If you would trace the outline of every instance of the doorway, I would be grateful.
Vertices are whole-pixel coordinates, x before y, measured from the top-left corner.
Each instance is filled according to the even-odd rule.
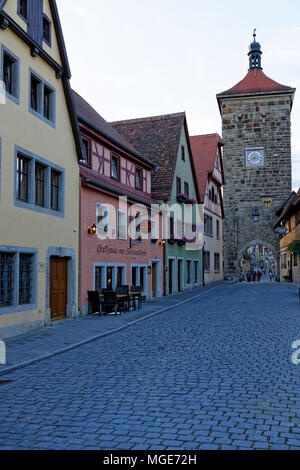
[[[173,271],[174,261],[173,259],[169,259],[169,268],[168,266],[169,272],[169,294],[172,294],[173,292]]]
[[[157,297],[157,263],[152,263],[152,297],[155,298]]]
[[[50,260],[50,300],[51,320],[53,321],[62,319],[66,318],[67,296],[67,282],[68,260],[67,258],[51,257]]]
[[[181,292],[182,290],[182,272],[183,260],[178,259],[178,292]]]

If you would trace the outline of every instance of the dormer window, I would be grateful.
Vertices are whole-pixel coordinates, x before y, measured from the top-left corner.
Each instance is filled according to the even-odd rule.
[[[19,16],[21,16],[23,20],[27,21],[28,19],[28,1],[26,0],[19,0],[18,3],[18,12]]]
[[[49,19],[48,19],[46,15],[43,15],[43,39],[50,47],[51,45],[51,23]]]

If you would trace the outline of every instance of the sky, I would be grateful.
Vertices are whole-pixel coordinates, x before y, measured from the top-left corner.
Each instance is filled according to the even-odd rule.
[[[180,112],[186,112],[190,135],[195,135],[218,132],[221,136],[221,120],[215,94],[229,89],[243,78],[248,70],[248,48],[253,39],[253,29],[257,29],[257,41],[263,46],[262,66],[266,75],[282,84],[297,87],[292,118],[293,189],[297,191],[300,185],[300,0],[253,0],[249,3],[237,0],[153,0],[72,0],[57,0],[72,74],[71,86],[108,121],[120,120]]]

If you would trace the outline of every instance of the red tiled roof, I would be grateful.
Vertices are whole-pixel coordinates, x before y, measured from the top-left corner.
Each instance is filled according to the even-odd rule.
[[[124,138],[155,165],[157,166],[157,171],[153,172],[152,179],[152,190],[153,196],[159,199],[169,199],[171,194],[182,130],[185,120],[185,112],[173,114],[114,122],[110,123]]]
[[[218,145],[224,143],[218,133],[212,134],[196,136],[190,137],[191,144],[194,163],[201,200],[203,203],[204,199],[207,181],[209,175],[213,172],[215,163],[215,159]]]
[[[95,109],[76,92],[72,90],[73,99],[78,117],[79,120],[82,120],[94,127],[104,136],[120,146],[127,151],[137,156],[142,160],[146,162],[151,165],[151,163],[145,158],[143,154],[140,154],[137,149],[132,146],[123,136],[119,134],[117,130],[102,117]]]
[[[258,69],[251,69],[247,74],[245,78],[233,87],[230,89],[217,95],[218,98],[229,95],[250,94],[266,93],[287,92],[289,91],[292,92],[296,89],[280,84],[266,76],[262,70]]]

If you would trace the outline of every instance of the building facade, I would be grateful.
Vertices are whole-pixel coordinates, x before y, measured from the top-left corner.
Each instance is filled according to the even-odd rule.
[[[300,283],[300,189],[298,193],[292,192],[288,199],[277,212],[278,218],[275,225],[274,230],[280,233],[280,282],[295,282]]]
[[[200,209],[200,200],[185,113],[174,114],[116,122],[112,123],[113,127],[136,148],[146,156],[155,165],[155,169],[152,173],[152,196],[157,200],[159,205],[166,205],[169,209],[169,217],[164,219],[164,223],[168,225],[165,230],[164,261],[164,269],[163,288],[164,296],[192,288],[203,284],[202,244],[199,236],[200,228],[203,223],[202,206]],[[184,232],[184,220],[188,221],[188,214],[192,214],[191,218],[189,233]]]
[[[73,92],[74,100],[80,126],[85,158],[80,164],[81,189],[80,198],[80,300],[82,315],[88,314],[88,291],[100,291],[108,287],[115,289],[117,285],[140,286],[143,294],[147,299],[162,297],[163,259],[163,246],[159,230],[161,217],[151,208],[155,203],[151,196],[151,172],[153,165],[141,155],[77,93]]]
[[[224,192],[224,208],[225,212],[224,231],[224,254],[225,274],[227,278],[238,278],[240,273],[241,260],[245,251],[251,246],[262,245],[272,250],[278,261],[279,249],[279,237],[273,230],[276,219],[276,211],[291,193],[291,113],[295,89],[278,83],[266,76],[262,70],[261,61],[261,47],[254,34],[254,42],[250,45],[249,58],[250,66],[246,77],[231,89],[217,95],[222,121],[224,148],[223,158],[225,179]]]
[[[201,200],[204,207],[204,244],[203,255],[204,279],[206,284],[212,282],[220,281],[224,279],[223,263],[223,225],[224,215],[222,189],[224,182],[224,178],[222,152],[223,142],[218,134],[208,134],[210,135],[195,136],[191,137],[192,152],[194,161]]]
[[[77,316],[78,310],[78,242],[79,220],[79,178],[78,161],[81,157],[80,139],[69,86],[70,72],[55,1],[15,1],[1,1],[0,20],[1,67],[2,89],[0,111],[0,140],[1,144],[0,163],[0,216],[1,220],[0,235],[0,338],[6,338],[46,324],[55,319]]]

